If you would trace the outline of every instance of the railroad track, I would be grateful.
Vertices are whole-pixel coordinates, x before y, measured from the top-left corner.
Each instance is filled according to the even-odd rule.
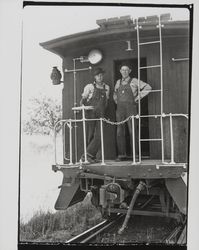
[[[177,226],[173,229],[170,233],[163,241],[163,243],[170,244],[176,244],[176,243],[181,245],[182,244],[186,244],[186,223],[185,225]]]
[[[111,231],[116,231],[111,233],[117,235],[118,235],[117,230],[118,232],[118,227],[120,227],[125,215],[121,214],[120,214],[109,220],[105,220],[100,223],[97,225],[91,228],[79,235],[78,235],[71,239],[66,242],[67,244],[80,243],[94,243],[101,242],[101,239],[107,234],[107,230],[111,228]],[[166,237],[162,238],[161,241],[156,242],[154,241],[149,243],[156,243],[160,242],[164,244],[186,244],[186,225],[183,225],[179,226],[179,225],[171,229],[171,227]],[[127,229],[124,234],[124,238],[125,238],[127,234],[131,235],[130,234],[130,232],[128,233],[128,229]],[[122,238],[123,236],[120,236],[120,241],[125,242]],[[98,240],[96,242],[96,240],[98,236]],[[134,242],[135,243],[133,240],[132,243]]]
[[[66,243],[70,244],[77,243],[88,243],[94,239],[94,238],[100,234],[101,234],[106,230],[118,223],[119,220],[125,216],[120,214],[118,215],[117,215],[111,219],[102,221],[102,222],[91,228],[81,234],[74,237],[66,242]]]

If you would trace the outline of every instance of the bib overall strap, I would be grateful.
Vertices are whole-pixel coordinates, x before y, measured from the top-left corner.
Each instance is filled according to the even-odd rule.
[[[127,83],[128,84],[130,84],[131,80],[132,82],[132,77],[131,79],[130,77]],[[122,84],[122,79],[120,79],[120,87]]]

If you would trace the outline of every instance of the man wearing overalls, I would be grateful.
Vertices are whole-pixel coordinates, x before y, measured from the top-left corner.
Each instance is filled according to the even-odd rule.
[[[122,79],[119,79],[116,83],[114,91],[113,98],[116,104],[117,104],[116,117],[117,122],[120,122],[133,115],[137,115],[137,108],[138,98],[142,99],[144,96],[148,95],[151,90],[152,89],[150,85],[140,80],[139,84],[140,88],[140,96],[138,96],[138,79],[129,77],[131,71],[130,67],[124,63],[120,68],[120,72],[122,76]],[[117,126],[117,142],[118,156],[117,160],[123,160],[127,158],[126,149],[125,127],[125,123]],[[138,155],[138,136],[137,127],[135,123],[135,146],[136,144],[135,151]],[[132,123],[131,119],[127,121],[130,138],[132,148]]]
[[[101,68],[96,68],[94,71],[94,79],[95,79],[93,83],[86,85],[82,94],[82,98],[80,102],[80,105],[93,106],[93,110],[86,111],[86,118],[91,119],[97,119],[103,117],[104,117],[105,112],[107,105],[107,103],[109,96],[110,89],[108,85],[103,82],[104,70]],[[100,126],[100,122],[98,121],[90,121],[88,122],[87,123],[87,138],[88,136],[87,143],[87,160],[90,162],[94,162],[96,158],[97,154],[100,149],[101,143]],[[84,160],[84,154],[81,159]]]

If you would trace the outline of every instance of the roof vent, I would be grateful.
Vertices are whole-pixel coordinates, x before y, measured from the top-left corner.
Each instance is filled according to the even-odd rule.
[[[129,15],[128,16],[116,17],[105,19],[101,19],[96,21],[97,24],[99,25],[100,29],[119,28],[126,26],[128,26],[133,23],[133,21]]]
[[[161,22],[162,20],[163,22],[166,21],[171,21],[172,20],[171,15],[170,13],[167,13],[160,15]]]
[[[114,17],[106,19],[100,19],[96,21],[97,25],[99,25],[100,29],[109,29],[126,27],[131,25],[135,23],[135,19],[133,20],[130,15],[125,15],[127,16],[115,17]],[[138,18],[138,22],[141,23],[153,24],[157,24],[159,20],[159,19],[158,15],[151,15],[153,16],[140,17]],[[167,22],[173,20],[171,19],[171,15],[170,13],[167,13],[160,15],[161,22]]]

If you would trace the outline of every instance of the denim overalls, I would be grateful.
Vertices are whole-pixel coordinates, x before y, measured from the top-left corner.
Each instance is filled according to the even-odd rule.
[[[132,79],[130,78],[127,84],[123,85],[121,79],[120,81],[120,85],[118,89],[117,90],[117,107],[116,116],[117,122],[123,121],[127,118],[132,115],[136,115],[137,113],[137,105],[135,101],[135,97],[133,93],[131,88],[130,83]],[[117,126],[117,138],[118,156],[126,156],[126,147],[125,128],[125,124],[123,124]],[[131,146],[132,148],[132,123],[131,119],[127,122],[128,126],[129,134],[130,136]],[[135,134],[137,138],[137,130],[135,125]],[[136,142],[138,141],[135,138]]]
[[[96,84],[94,82],[94,90],[92,98],[88,101],[86,105],[92,106],[95,108],[92,110],[87,111],[86,116],[87,118],[94,119],[104,117],[106,106],[107,101],[105,85],[104,83],[103,89],[97,88]],[[91,156],[95,158],[97,153],[100,148],[101,143],[100,126],[100,122],[98,121],[91,121],[86,123],[88,123],[87,129],[88,139],[87,153]]]

